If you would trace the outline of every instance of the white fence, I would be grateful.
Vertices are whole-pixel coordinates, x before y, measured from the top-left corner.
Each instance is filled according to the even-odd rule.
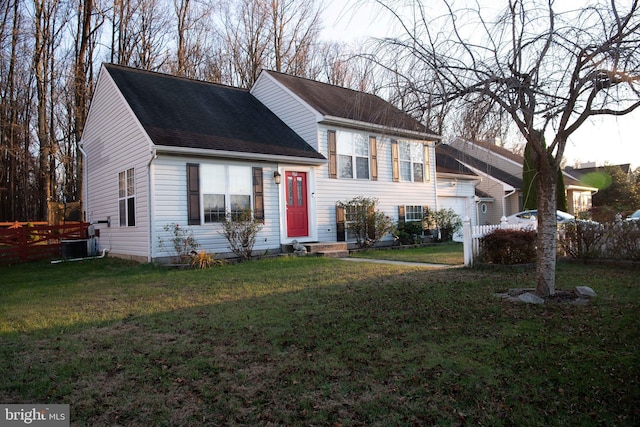
[[[468,217],[463,218],[463,224],[462,229],[464,249],[464,263],[466,267],[472,267],[473,265],[474,259],[478,257],[480,250],[480,239],[491,232],[496,229],[533,230],[537,230],[537,222],[533,222],[532,224],[508,224],[506,217],[502,216],[500,225],[488,225],[472,226],[470,218]]]

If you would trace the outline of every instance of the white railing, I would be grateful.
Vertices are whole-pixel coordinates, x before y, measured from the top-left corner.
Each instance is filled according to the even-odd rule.
[[[463,219],[463,225],[464,263],[466,267],[472,267],[474,259],[477,258],[480,252],[480,239],[491,232],[496,229],[532,230],[536,230],[537,226],[537,222],[533,222],[532,224],[508,224],[506,217],[502,216],[500,225],[482,225],[472,226],[470,218],[465,216]]]

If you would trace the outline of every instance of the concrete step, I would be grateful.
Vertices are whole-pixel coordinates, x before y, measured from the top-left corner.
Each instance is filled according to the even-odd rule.
[[[302,243],[307,249],[308,253],[330,252],[335,251],[348,251],[346,242],[321,242],[317,243]]]
[[[325,251],[315,252],[316,256],[335,258],[345,258],[349,256],[349,251],[347,250],[331,250],[329,251]]]

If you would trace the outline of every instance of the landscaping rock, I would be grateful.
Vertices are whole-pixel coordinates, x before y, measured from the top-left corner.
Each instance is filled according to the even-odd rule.
[[[594,290],[591,288],[587,286],[576,286],[575,290],[578,296],[583,297],[587,297],[591,298],[597,296]]]
[[[528,292],[522,294],[518,296],[518,299],[523,302],[531,304],[544,304],[545,300],[532,293]]]

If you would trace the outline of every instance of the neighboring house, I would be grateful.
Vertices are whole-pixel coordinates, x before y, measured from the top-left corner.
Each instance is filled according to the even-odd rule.
[[[254,251],[277,251],[294,240],[302,242],[330,242],[350,240],[344,228],[350,213],[336,210],[336,203],[360,196],[378,198],[378,207],[394,220],[416,218],[423,208],[436,206],[435,142],[440,137],[377,96],[264,70],[251,91],[114,65],[102,65],[81,143],[85,159],[85,209],[87,220],[97,223],[102,247],[109,249],[111,254],[146,261],[162,259],[172,255],[159,247],[157,239],[171,240],[164,227],[173,223],[189,227],[205,251],[220,254],[228,254],[227,242],[221,234],[224,214],[250,209],[255,219],[264,223],[254,246]]]
[[[473,141],[459,138],[450,143],[455,153],[451,154],[480,177],[481,181],[476,187],[476,194],[479,205],[478,210],[478,224],[499,224],[501,216],[507,216],[521,211],[523,206],[522,171],[524,157],[491,142],[483,141]],[[586,212],[591,208],[591,197],[598,189],[582,185],[571,175],[563,173],[569,213],[576,215]]]
[[[473,226],[479,224],[476,195],[476,186],[480,181],[480,177],[459,161],[456,157],[457,151],[448,145],[438,144],[436,149],[437,201],[437,209],[453,209],[461,218],[469,217]]]

